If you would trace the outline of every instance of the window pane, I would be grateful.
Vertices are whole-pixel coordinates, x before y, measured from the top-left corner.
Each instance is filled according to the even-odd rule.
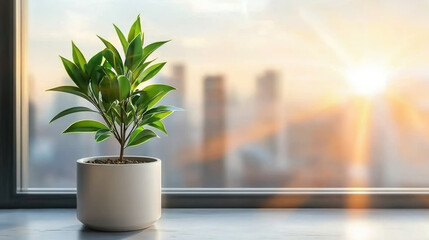
[[[152,81],[176,85],[177,91],[162,101],[187,109],[172,115],[165,122],[169,135],[127,150],[127,154],[159,157],[163,162],[163,186],[170,188],[209,187],[253,188],[332,187],[428,187],[429,179],[429,126],[428,75],[429,5],[424,1],[328,1],[193,0],[103,1],[96,0],[76,1],[28,0],[26,18],[26,76],[22,110],[29,123],[23,125],[23,141],[28,143],[22,161],[22,188],[75,188],[75,161],[82,157],[119,154],[119,145],[112,140],[96,144],[91,134],[59,134],[72,122],[79,119],[97,117],[90,114],[76,114],[49,124],[49,120],[58,112],[68,107],[88,105],[74,96],[43,91],[56,86],[72,84],[57,55],[71,58],[71,39],[75,42],[87,57],[103,47],[96,35],[103,36],[121,48],[111,22],[126,30],[140,13],[146,42],[173,39],[157,53],[158,61],[169,61],[165,69]]]

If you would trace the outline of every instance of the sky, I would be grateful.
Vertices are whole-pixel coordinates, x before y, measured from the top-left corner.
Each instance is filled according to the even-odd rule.
[[[66,74],[57,55],[71,58],[71,39],[79,46],[87,58],[104,47],[96,36],[100,35],[112,41],[120,50],[120,45],[112,25],[113,22],[126,32],[137,15],[141,14],[146,43],[169,39],[173,40],[154,55],[160,60],[172,63],[185,63],[187,70],[187,100],[197,108],[201,107],[200,101],[194,101],[202,98],[202,79],[208,74],[222,74],[227,79],[227,91],[239,99],[247,99],[255,94],[255,78],[269,68],[280,72],[282,96],[285,103],[309,105],[322,100],[331,99],[336,100],[344,98],[348,93],[351,84],[346,80],[348,72],[363,65],[374,65],[387,71],[390,83],[409,76],[425,80],[428,76],[427,65],[428,48],[426,43],[429,37],[429,2],[420,0],[403,1],[397,0],[390,1],[352,0],[341,1],[333,0],[303,0],[299,1],[263,0],[150,0],[146,1],[130,0],[126,1],[100,0],[77,1],[71,0],[28,0],[28,57],[29,75],[35,82],[31,97],[35,99],[51,99],[53,95],[43,91],[64,81]],[[168,65],[160,74],[168,77],[169,71]]]

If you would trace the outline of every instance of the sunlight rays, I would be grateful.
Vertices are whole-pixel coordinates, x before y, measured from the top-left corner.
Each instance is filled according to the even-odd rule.
[[[355,119],[349,134],[352,144],[351,155],[349,159],[350,163],[348,187],[355,188],[368,187],[369,177],[369,156],[370,140],[369,133],[370,135],[371,115],[372,103],[370,98],[366,97],[355,99],[353,109],[355,110],[353,119]],[[351,194],[347,196],[346,203],[348,207],[364,207],[369,205],[369,200],[367,195],[363,194]]]
[[[352,92],[361,95],[373,95],[378,94],[385,90],[388,79],[388,73],[383,67],[375,65],[368,64],[366,65],[360,66],[350,69],[346,73],[346,78],[350,85]]]
[[[296,122],[300,122],[314,118],[323,114],[330,113],[338,111],[340,105],[336,102],[329,102],[323,102],[307,110],[290,116],[282,123],[275,119],[264,119],[263,115],[249,124],[233,131],[221,133],[205,142],[200,147],[196,148],[187,149],[183,151],[183,155],[179,159],[184,162],[212,161],[228,154],[228,152],[232,151],[247,143],[259,140],[280,131],[284,131],[287,126]],[[226,141],[228,141],[225,152],[219,152],[218,149],[223,149],[219,146],[226,144]],[[275,111],[274,105],[271,105],[271,109],[264,109],[264,111]],[[200,151],[202,149],[212,149],[212,151],[204,151],[204,153]]]
[[[426,155],[422,155],[422,154],[424,144],[429,144],[429,125],[427,124],[429,120],[429,115],[424,113],[411,103],[409,99],[398,95],[390,94],[387,98],[392,113],[392,117],[395,123],[395,128],[397,132],[399,144],[397,146],[399,154],[409,162],[413,162],[414,164],[423,163],[427,160]],[[413,134],[414,138],[425,139],[425,142],[418,144],[405,140],[410,138],[410,130]],[[429,154],[429,149],[424,152]]]
[[[229,130],[204,142],[198,148],[185,150],[180,158],[183,163],[208,162],[217,160],[244,146],[284,131],[293,124],[302,124],[317,132],[323,125],[311,125],[326,116],[338,116],[337,125],[328,127],[340,128],[345,133],[333,136],[322,143],[324,149],[322,153],[330,156],[331,164],[344,164],[347,177],[345,187],[356,188],[371,187],[371,177],[369,172],[373,159],[371,152],[377,138],[373,138],[373,120],[377,117],[373,103],[376,98],[392,105],[398,127],[392,130],[415,129],[424,134],[429,140],[429,127],[424,126],[427,118],[411,105],[408,99],[392,94],[391,90],[400,75],[415,71],[415,65],[423,59],[414,43],[427,38],[428,34],[417,32],[411,35],[397,36],[397,32],[387,23],[396,17],[388,14],[373,24],[358,14],[356,18],[347,16],[344,12],[333,14],[323,9],[314,8],[299,8],[298,15],[303,24],[298,27],[291,26],[287,29],[289,42],[294,46],[285,46],[295,58],[285,58],[284,69],[290,82],[286,82],[285,89],[291,89],[286,93],[292,95],[287,99],[306,99],[312,107],[294,109],[287,112],[283,122],[276,119],[255,119],[247,124],[236,129]],[[338,174],[332,171],[333,167],[323,161],[323,157],[316,156],[322,149],[316,148],[313,155],[310,154],[306,157],[319,159],[305,168],[305,172],[287,172],[283,187],[296,187],[307,183],[323,187],[329,187],[329,182],[322,179],[312,182],[313,178],[306,176],[306,172],[316,172],[321,175]],[[368,206],[370,200],[364,195],[354,194],[345,199],[348,207]],[[327,104],[320,101],[327,96],[337,101]],[[401,34],[407,33],[406,25],[399,26]],[[271,109],[263,109],[267,111],[276,111],[274,104]],[[315,96],[299,96],[313,92]],[[302,86],[308,90],[300,92]],[[333,89],[326,86],[330,84],[334,85]],[[306,148],[313,144],[304,143]],[[201,151],[201,149],[212,149],[209,151]],[[270,199],[275,202],[280,199]],[[294,161],[298,159],[286,159]]]
[[[301,18],[308,24],[326,46],[346,65],[351,64],[352,60],[343,47],[339,39],[329,27],[323,24],[323,19],[317,18],[317,14],[313,12],[306,11],[301,9],[299,13]]]
[[[341,131],[345,132],[343,138],[337,136],[333,137],[332,152],[324,151],[327,155],[331,154],[331,161],[346,161],[348,181],[345,186],[353,188],[370,186],[369,170],[371,158],[371,137],[373,114],[373,96],[384,97],[394,83],[398,68],[406,65],[406,61],[399,61],[395,58],[401,55],[410,41],[415,41],[414,37],[402,38],[396,42],[383,44],[383,33],[390,37],[394,34],[389,29],[385,32],[376,30],[384,23],[377,23],[375,27],[371,26],[351,32],[344,26],[361,27],[366,24],[347,17],[344,21],[334,14],[327,20],[323,12],[318,12],[311,9],[300,9],[298,15],[308,28],[296,29],[288,29],[293,39],[288,39],[299,47],[290,50],[295,54],[306,52],[289,65],[291,70],[289,78],[297,82],[302,79],[326,79],[345,83],[337,85],[337,89],[326,93],[326,86],[306,86],[311,90],[323,89],[319,96],[311,98],[314,106],[287,113],[284,122],[277,119],[255,119],[248,124],[219,134],[204,142],[201,146],[183,151],[179,161],[186,163],[205,162],[215,161],[246,145],[284,131],[293,124],[317,121],[325,114],[333,116],[340,111],[349,117],[338,119],[336,129],[345,126]],[[400,115],[408,121],[422,129],[423,122],[405,103]],[[347,206],[366,206],[369,200],[364,195],[352,195],[347,201]],[[291,174],[284,186],[289,187],[301,184],[308,180],[300,174]],[[327,104],[319,101],[328,95],[337,101]],[[321,171],[326,166],[313,163]],[[296,94],[292,98],[299,94],[289,86],[292,90],[287,93]],[[263,109],[268,112],[276,110],[273,104],[272,109]],[[306,55],[308,49],[315,52],[314,54]],[[305,83],[294,83],[300,86],[306,87]],[[325,139],[324,147],[330,147]],[[314,55],[317,59],[308,58]],[[201,151],[203,148],[210,151]],[[321,80],[318,84],[323,85]],[[332,71],[322,71],[328,69]]]

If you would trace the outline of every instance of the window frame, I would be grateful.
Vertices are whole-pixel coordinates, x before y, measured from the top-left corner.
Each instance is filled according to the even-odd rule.
[[[163,207],[198,208],[253,208],[257,207],[272,208],[405,208],[427,208],[429,204],[429,188],[406,189],[402,188],[385,189],[381,188],[365,189],[314,189],[309,188],[295,189],[199,189],[176,189],[163,189]],[[21,0],[5,0],[0,2],[0,31],[2,35],[0,39],[0,65],[2,69],[0,73],[0,104],[2,111],[0,121],[2,136],[0,140],[0,208],[76,208],[76,193],[17,193],[17,173],[19,157],[17,153],[17,131],[19,125],[16,113],[17,95],[17,58],[19,61],[16,33],[21,30],[17,28],[17,5]]]

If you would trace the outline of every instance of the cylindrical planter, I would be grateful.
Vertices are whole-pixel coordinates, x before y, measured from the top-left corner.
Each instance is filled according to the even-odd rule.
[[[128,159],[144,160],[146,163],[130,164],[96,164],[88,163],[88,161],[96,159],[117,158],[117,156],[105,156],[101,157],[96,157],[84,158],[77,161],[77,218],[84,224],[90,228],[107,231],[129,231],[147,228],[159,219],[161,215],[161,160],[149,157],[125,156]]]

